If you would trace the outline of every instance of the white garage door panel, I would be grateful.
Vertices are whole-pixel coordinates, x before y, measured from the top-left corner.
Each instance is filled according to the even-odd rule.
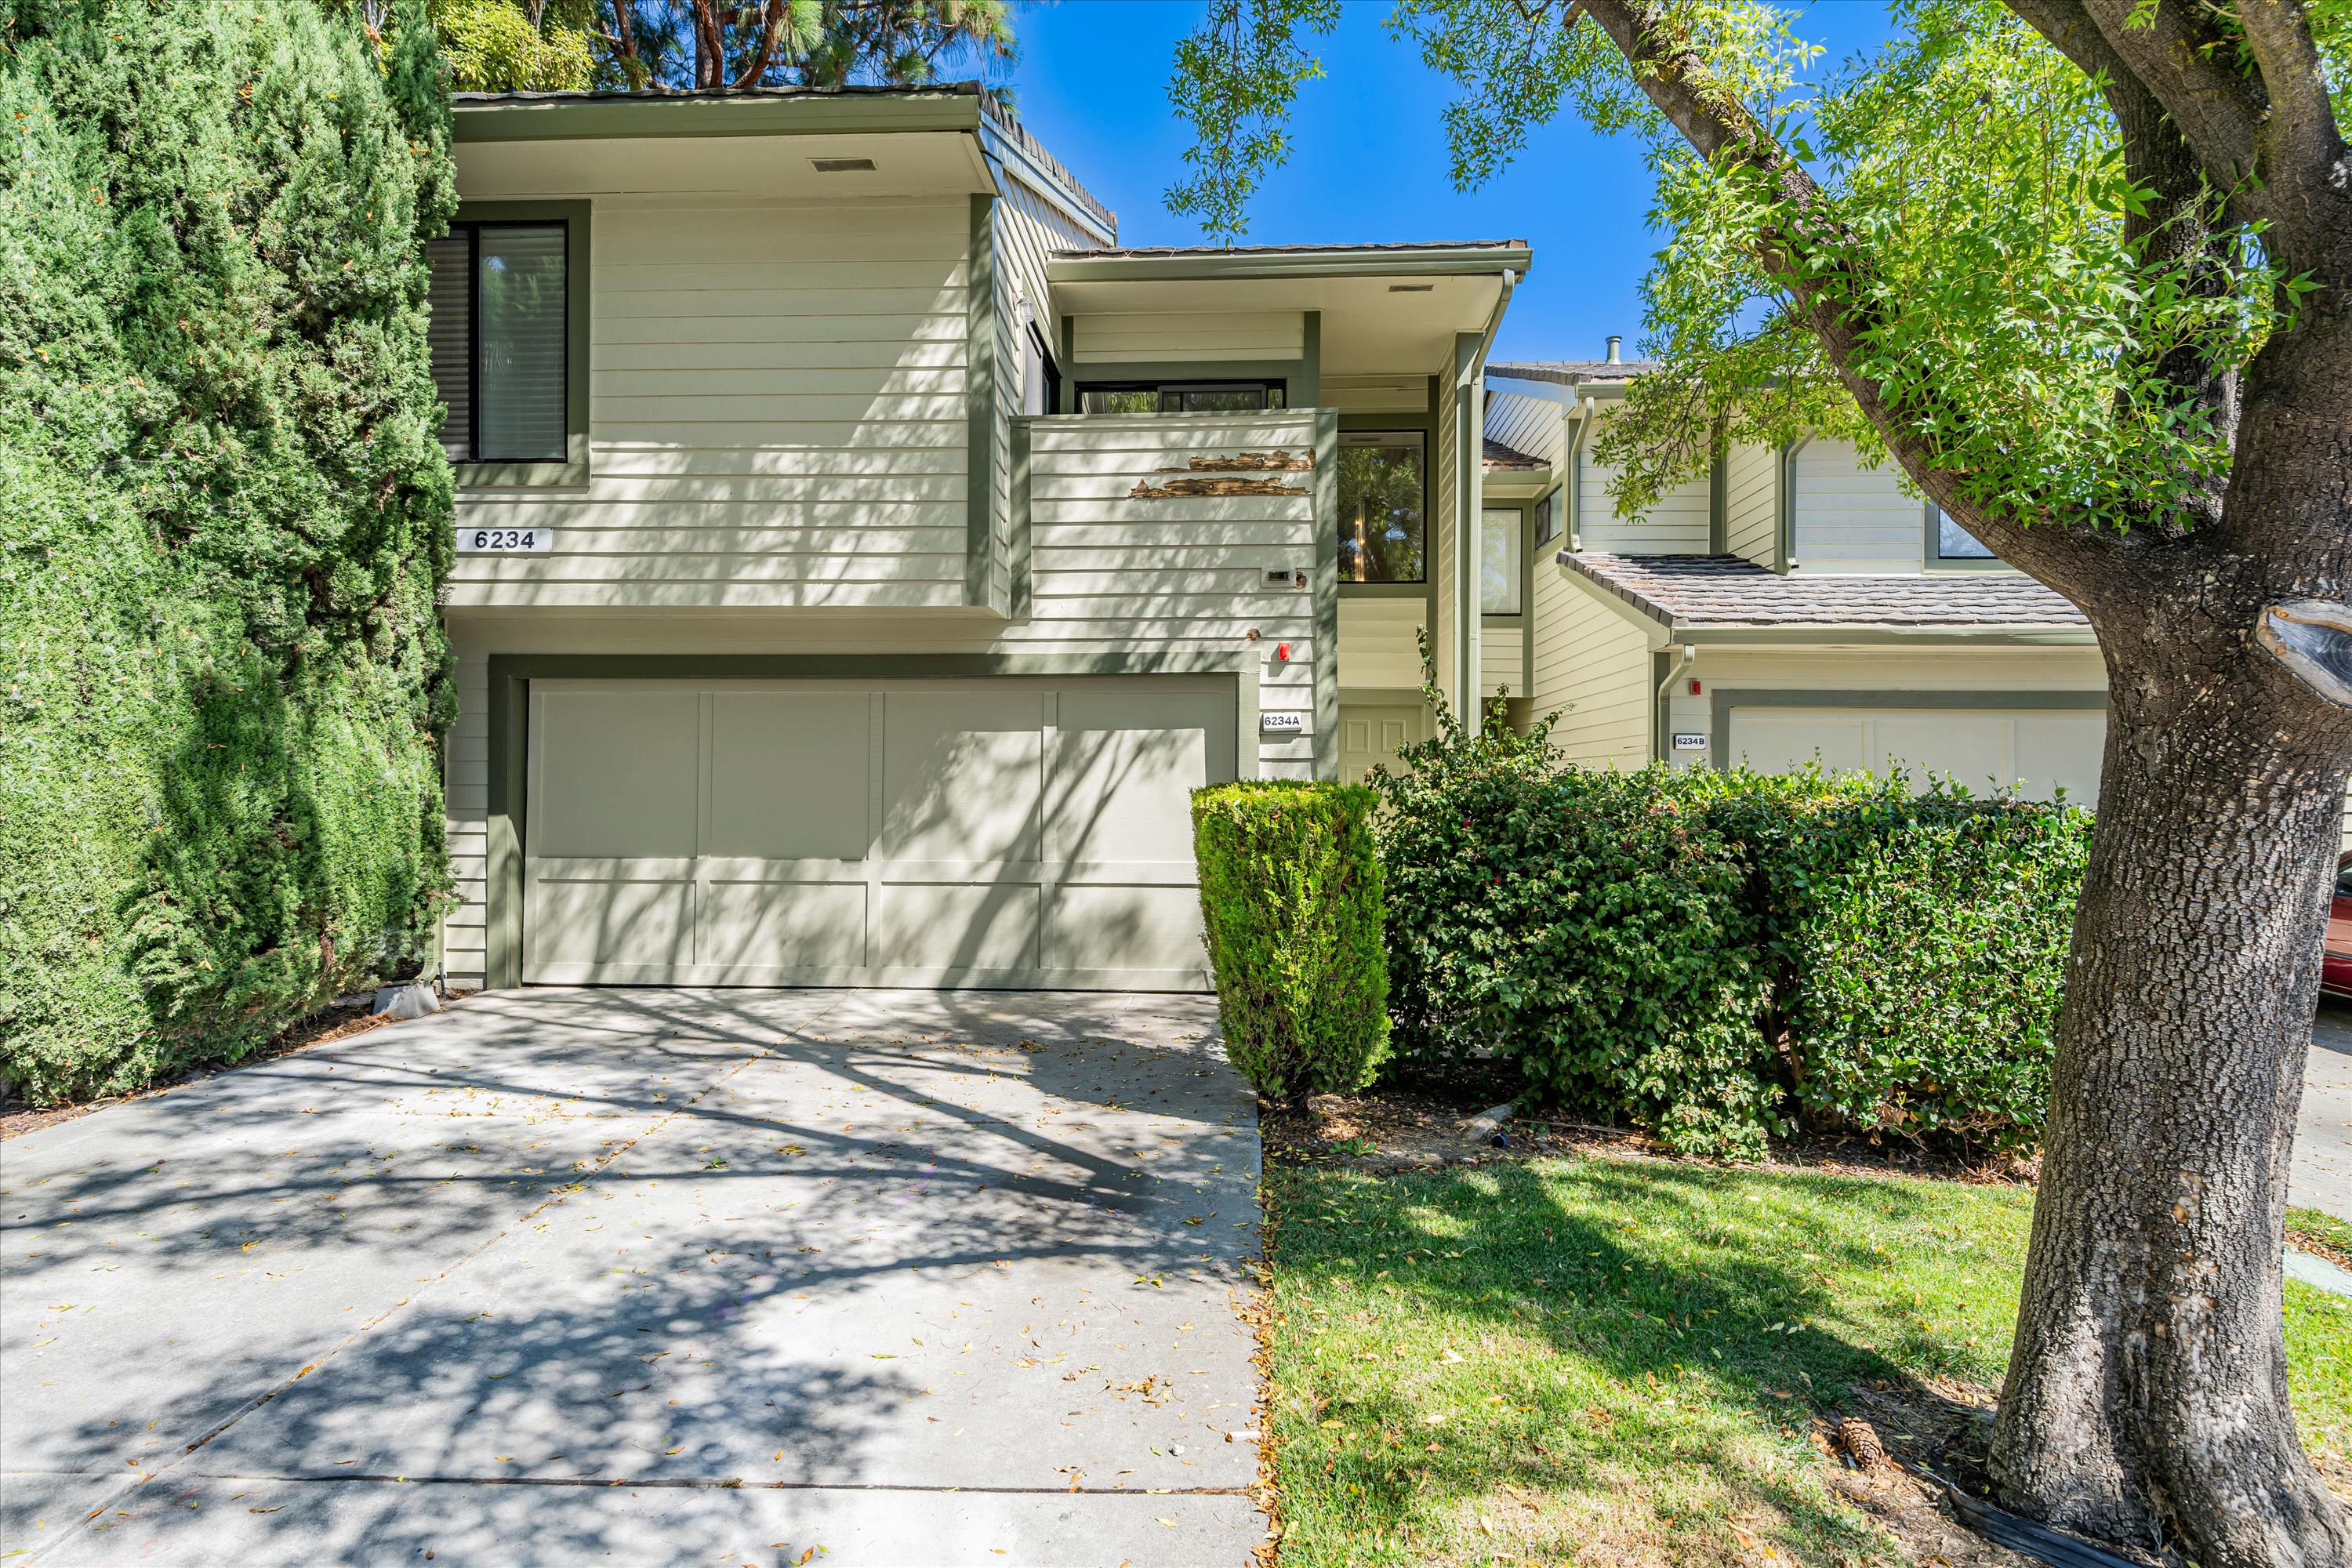
[[[533,682],[525,875],[524,979],[537,983],[1058,985],[1196,990],[1208,986],[1191,838],[1190,791],[1234,776],[1236,738],[1232,682],[1196,679],[1106,678],[950,682]]]
[[[1787,771],[1817,760],[1831,772],[1903,769],[1917,783],[1945,773],[1979,794],[2011,788],[2024,797],[2047,799],[2060,787],[2077,803],[2095,800],[2105,721],[2097,710],[1890,709],[1738,707],[1735,698],[1728,721],[1731,759],[1768,772]]]
[[[868,838],[870,700],[862,692],[720,691],[710,694],[709,816],[703,855],[786,859],[814,858],[861,859]]]
[[[1043,767],[1042,697],[1034,689],[1022,689],[1006,694],[983,690],[889,693],[885,700],[883,853],[889,859],[950,862],[1037,858]]]
[[[691,857],[695,852],[698,710],[691,690],[558,690],[533,705],[533,790],[543,806],[532,815],[542,825],[532,848],[551,857]]]
[[[861,879],[852,883],[709,880],[701,887],[696,963],[725,969],[761,967],[850,969],[865,965],[868,889]]]

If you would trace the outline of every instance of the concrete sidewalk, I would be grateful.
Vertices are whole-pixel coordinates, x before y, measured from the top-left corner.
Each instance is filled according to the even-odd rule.
[[[2331,1002],[2322,1005],[2315,1026],[2315,1045],[2308,1057],[2291,1173],[2290,1204],[2315,1208],[2352,1221],[2352,1006]]]
[[[503,994],[27,1134],[0,1151],[1,1551],[17,1563],[782,1563],[821,1545],[825,1563],[1244,1563],[1265,1525],[1246,1492],[1256,1478],[1255,1394],[1244,1259],[1256,1250],[1255,1102],[1222,1059],[1208,998],[924,993],[540,991]]]

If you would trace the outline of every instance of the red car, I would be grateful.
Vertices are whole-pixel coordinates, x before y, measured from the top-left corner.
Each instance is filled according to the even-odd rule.
[[[2340,856],[2326,929],[2321,987],[2324,994],[2352,1000],[2352,851]]]

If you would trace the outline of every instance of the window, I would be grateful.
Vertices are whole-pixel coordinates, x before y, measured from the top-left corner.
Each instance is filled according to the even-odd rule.
[[[1421,583],[1425,580],[1423,437],[1418,432],[1387,433],[1348,432],[1340,435],[1338,479],[1340,580],[1358,583]]]
[[[1481,612],[1486,616],[1517,616],[1522,611],[1523,552],[1521,547],[1522,513],[1517,509],[1489,509],[1481,512]]]
[[[1023,412],[1031,416],[1054,413],[1057,406],[1060,377],[1057,367],[1037,327],[1033,321],[1027,327],[1023,340],[1024,353]]]
[[[1539,545],[1558,536],[1561,531],[1560,521],[1560,492],[1555,491],[1543,499],[1538,505],[1535,515],[1535,542]]]
[[[1078,389],[1078,412],[1087,415],[1142,415],[1159,413],[1222,413],[1279,410],[1286,406],[1285,382],[1256,382],[1206,384],[1097,384],[1083,385]]]
[[[445,451],[452,462],[560,462],[566,459],[570,425],[567,400],[567,226],[560,222],[458,225],[429,247],[432,374],[448,414],[441,434]]]
[[[1994,562],[1998,560],[1993,552],[1977,541],[1931,501],[1927,506],[1928,551],[1930,562]]]

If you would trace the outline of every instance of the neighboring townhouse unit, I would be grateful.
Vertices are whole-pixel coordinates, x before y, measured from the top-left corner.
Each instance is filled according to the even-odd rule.
[[[1561,715],[1552,733],[1570,759],[1591,764],[1749,764],[1775,771],[1817,759],[1829,767],[1950,774],[1971,787],[2094,799],[2105,732],[2105,670],[2088,623],[2065,599],[2004,564],[1904,487],[1894,465],[1868,468],[1844,441],[1805,440],[1782,450],[1741,446],[1635,516],[1620,518],[1592,443],[1643,364],[1620,361],[1594,362],[1495,363],[1487,367],[1486,436],[1543,458],[1558,472],[1557,494],[1527,506],[1523,525],[1530,556],[1525,684],[1531,711]]]
[[[864,984],[1200,988],[1207,984],[1191,844],[1189,790],[1228,778],[1331,776],[1378,744],[1387,697],[1418,702],[1413,634],[1432,633],[1441,680],[1460,699],[1496,641],[1480,613],[1482,498],[1501,471],[1480,460],[1484,357],[1528,253],[1520,244],[1121,250],[1113,217],[1014,122],[967,87],[679,94],[457,95],[455,134],[462,210],[433,256],[434,354],[457,481],[457,559],[445,602],[460,700],[446,774],[458,898],[444,929],[448,983]]]

